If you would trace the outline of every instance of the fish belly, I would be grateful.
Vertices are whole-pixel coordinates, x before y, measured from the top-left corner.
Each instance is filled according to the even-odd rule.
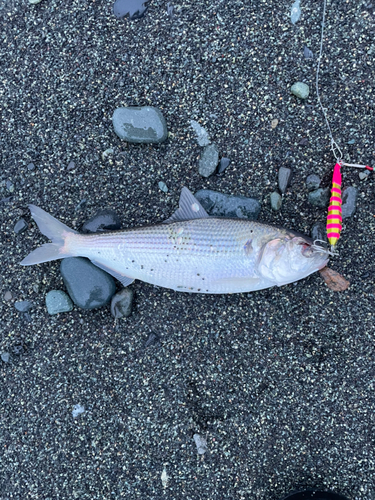
[[[206,218],[151,226],[130,230],[91,235],[75,235],[75,253],[89,258],[94,262],[125,276],[178,291],[201,293],[233,293],[251,291],[269,287],[277,284],[257,274],[257,265],[264,242],[275,235],[275,229],[268,226],[245,220]]]

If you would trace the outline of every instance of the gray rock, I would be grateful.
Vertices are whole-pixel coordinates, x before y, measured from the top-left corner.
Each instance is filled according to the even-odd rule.
[[[159,181],[158,186],[160,190],[166,193],[168,192],[168,188],[167,186],[163,181]]]
[[[214,144],[210,144],[204,148],[198,165],[199,174],[204,177],[208,177],[214,173],[218,164],[219,158],[219,152],[218,147]]]
[[[132,290],[128,288],[124,288],[113,296],[111,302],[111,313],[113,317],[117,319],[123,317],[127,317],[131,315],[132,309],[132,304],[134,295]]]
[[[33,163],[29,163],[27,166],[27,168],[30,172],[31,171],[35,169],[35,165]]]
[[[93,264],[87,258],[77,257],[73,257],[63,259],[60,266],[60,270],[66,287],[70,297],[77,306],[84,309],[91,309],[101,307],[107,304],[111,299],[115,292],[115,283],[113,279],[110,275]]]
[[[278,192],[273,192],[270,197],[271,208],[275,211],[277,211],[281,208],[282,202],[282,198]]]
[[[74,161],[72,161],[68,164],[67,169],[67,170],[71,170],[75,168],[75,164]]]
[[[194,434],[193,437],[194,440],[197,448],[197,453],[201,455],[205,454],[205,453],[207,450],[207,444],[206,439],[205,439],[201,436],[198,434]]]
[[[114,150],[113,148],[109,148],[102,152],[101,158],[102,156],[102,161],[105,161],[107,157],[108,157],[114,154]]]
[[[131,143],[160,143],[166,140],[168,135],[167,124],[161,112],[158,108],[147,106],[142,107],[128,107],[118,108],[114,111],[112,119],[115,132],[119,138]]]
[[[8,301],[12,300],[13,296],[12,298],[12,293],[10,291],[6,291],[4,295],[4,300],[8,302]]]
[[[72,415],[74,419],[75,418],[79,415],[85,412],[85,407],[79,404],[78,404],[73,407]]]
[[[329,200],[330,196],[330,192],[329,188],[320,188],[316,190],[309,193],[308,198],[308,202],[312,205],[318,207],[323,208],[327,207]]]
[[[64,292],[60,290],[50,290],[47,294],[45,299],[46,303],[47,310],[50,315],[52,315],[64,312],[68,312],[73,309],[73,305],[71,300],[68,295]]]
[[[3,352],[2,354],[1,352],[1,357],[2,361],[6,363],[9,362],[10,356],[11,355],[7,352]]]
[[[193,128],[197,135],[197,141],[200,146],[206,146],[210,144],[210,139],[207,132],[197,121],[191,119],[190,123],[192,128]]]
[[[321,181],[319,176],[315,174],[310,174],[306,179],[306,186],[308,190],[309,191],[313,191],[318,189]]]
[[[230,163],[230,159],[225,157],[222,157],[220,161],[220,163],[218,169],[218,174],[222,174],[227,167],[228,167]]]
[[[258,200],[241,196],[233,196],[227,195],[211,190],[199,190],[194,195],[204,208],[210,215],[219,216],[245,218],[256,220],[258,217],[260,212],[261,206]]]
[[[313,52],[306,46],[305,45],[303,53],[305,58],[308,59],[313,59],[314,57]]]
[[[7,180],[6,185],[7,190],[11,193],[15,192],[14,191],[14,184],[9,180]]]
[[[281,193],[284,194],[288,186],[289,186],[291,177],[292,171],[290,168],[284,167],[283,166],[279,168],[278,175],[278,185]]]
[[[15,224],[14,228],[14,232],[17,234],[19,234],[25,231],[28,227],[28,225],[26,221],[22,218]]]
[[[16,301],[14,305],[17,311],[22,312],[26,312],[30,310],[33,306],[33,305],[31,302],[27,301]]]
[[[314,240],[312,241],[319,240],[328,244],[326,228],[324,224],[320,222],[317,223],[313,225],[311,232],[311,238]],[[324,244],[319,242],[320,243],[316,243],[321,246],[325,246]]]
[[[359,176],[360,180],[364,180],[368,178],[367,177],[371,174],[370,173],[368,170],[364,170],[359,172]]]
[[[308,97],[309,93],[309,86],[306,84],[302,82],[297,82],[291,86],[291,93],[295,95],[297,97],[301,99],[305,99]]]
[[[101,209],[96,212],[96,214],[83,224],[81,230],[84,233],[93,233],[107,231],[112,231],[117,230],[121,228],[121,222],[119,217],[114,210],[107,209]]]
[[[356,210],[356,205],[358,194],[357,188],[350,186],[343,190],[342,195],[342,219],[348,218],[353,216]]]
[[[41,0],[29,0],[29,3],[33,5],[37,4],[41,2]]]

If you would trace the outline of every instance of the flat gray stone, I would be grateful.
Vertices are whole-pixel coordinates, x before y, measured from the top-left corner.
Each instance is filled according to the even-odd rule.
[[[318,189],[310,192],[308,196],[308,202],[312,205],[320,208],[324,208],[328,206],[328,204],[330,196],[330,189],[328,188],[322,189],[324,188],[320,188]]]
[[[292,172],[291,168],[283,167],[283,166],[279,168],[278,175],[278,185],[281,193],[284,194],[286,190],[290,183]]]
[[[160,143],[166,140],[168,135],[167,124],[161,112],[158,108],[147,106],[142,107],[126,107],[118,108],[114,111],[112,119],[115,132],[119,138],[131,143]]]
[[[22,312],[28,312],[33,306],[33,304],[31,302],[27,301],[16,301],[14,305],[17,311]]]
[[[295,95],[297,97],[301,99],[306,99],[309,95],[309,86],[306,84],[302,82],[297,82],[291,86],[291,93]]]
[[[318,189],[320,185],[321,180],[319,176],[315,174],[310,174],[306,179],[306,186],[308,190],[309,191],[313,191]]]
[[[344,189],[342,193],[342,219],[348,218],[353,216],[356,210],[356,205],[358,194],[357,188],[351,186]]]
[[[219,152],[218,147],[214,144],[210,144],[204,148],[200,160],[199,158],[198,170],[200,175],[207,178],[214,173],[218,164],[219,160]]]
[[[9,362],[10,356],[11,355],[7,352],[3,352],[2,354],[1,352],[1,357],[2,361],[6,363]]]
[[[281,207],[282,203],[282,199],[281,195],[277,192],[273,192],[270,197],[271,208],[275,211],[278,211]]]
[[[64,312],[70,312],[73,308],[73,304],[69,296],[64,292],[60,290],[52,290],[47,293],[45,300],[46,304],[47,310],[50,315],[52,315]]]
[[[190,121],[191,126],[194,130],[197,136],[197,141],[200,146],[206,146],[210,144],[210,139],[207,132],[197,121],[193,120]]]
[[[63,259],[60,266],[60,270],[66,287],[70,297],[77,306],[84,309],[91,309],[101,307],[107,304],[111,299],[115,292],[116,288],[114,280],[110,275],[93,264],[88,259],[81,257],[73,257]]]
[[[15,224],[14,228],[14,232],[17,234],[20,234],[25,231],[28,227],[28,225],[26,221],[22,218]]]
[[[131,315],[132,309],[132,304],[134,295],[132,290],[128,288],[124,288],[113,296],[111,302],[111,313],[113,317],[117,319],[123,317],[127,317]]]
[[[220,161],[220,163],[218,169],[218,174],[222,174],[229,165],[230,163],[230,159],[225,157],[222,157]]]
[[[241,196],[233,196],[222,194],[222,193],[210,190],[199,190],[194,195],[208,213],[213,216],[218,216],[249,219],[254,220],[258,218],[260,212],[261,206],[258,200]]]
[[[159,181],[158,186],[160,190],[166,193],[168,192],[168,188],[167,186],[163,181]]]

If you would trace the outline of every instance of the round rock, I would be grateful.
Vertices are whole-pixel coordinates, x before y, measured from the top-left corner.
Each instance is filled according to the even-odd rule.
[[[71,300],[68,295],[64,292],[59,290],[52,290],[47,293],[46,298],[45,298],[47,310],[50,315],[52,315],[64,312],[70,312],[73,308],[73,304]]]
[[[166,140],[168,135],[167,124],[161,112],[158,108],[147,106],[142,107],[129,107],[117,108],[114,112],[112,119],[115,132],[119,138],[131,143],[160,143]]]
[[[107,304],[111,299],[114,294],[116,289],[114,280],[110,275],[93,264],[88,259],[81,257],[73,257],[63,259],[60,266],[60,270],[66,287],[70,297],[77,306],[84,309],[91,309],[101,307]]]
[[[119,292],[115,294],[112,298],[111,305],[111,313],[113,317],[117,319],[123,317],[127,317],[131,315],[132,309],[133,295],[134,295],[132,290],[128,288],[124,288]]]
[[[207,178],[214,173],[218,164],[219,158],[219,152],[218,147],[214,144],[210,144],[204,148],[200,159],[199,160],[198,170],[200,175]]]
[[[282,198],[278,192],[273,192],[270,197],[271,208],[275,211],[277,211],[281,208],[282,202]]]
[[[308,190],[309,191],[313,191],[318,189],[321,181],[319,176],[315,174],[310,174],[306,179],[306,186]]]
[[[291,93],[295,95],[297,97],[301,99],[307,99],[307,98],[309,94],[309,86],[306,84],[301,82],[297,82],[291,86]]]
[[[199,190],[194,195],[204,208],[210,215],[217,216],[244,218],[255,220],[258,218],[260,212],[261,206],[258,200],[241,196],[234,196],[226,195],[222,193],[210,190]]]

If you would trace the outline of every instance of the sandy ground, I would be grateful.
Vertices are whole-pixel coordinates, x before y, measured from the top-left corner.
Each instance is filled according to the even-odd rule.
[[[276,500],[299,486],[333,489],[353,499],[375,500],[374,427],[374,176],[360,182],[357,169],[343,169],[343,186],[357,186],[359,193],[356,215],[345,221],[338,255],[330,265],[352,283],[347,291],[338,294],[328,289],[318,273],[289,286],[241,295],[203,296],[178,293],[136,282],[133,316],[115,323],[108,308],[49,316],[43,299],[50,289],[64,289],[57,262],[26,268],[18,264],[34,247],[46,241],[30,218],[27,203],[37,204],[76,229],[100,208],[115,209],[126,227],[162,221],[176,209],[181,186],[257,197],[262,203],[261,220],[308,233],[315,222],[325,220],[325,210],[307,205],[306,175],[316,172],[328,187],[334,162],[314,89],[323,1],[301,0],[302,17],[296,25],[290,23],[291,0],[188,1],[173,3],[174,17],[167,15],[166,1],[151,0],[146,16],[134,22],[114,18],[111,1],[98,0],[61,2],[44,0],[38,5],[5,0],[0,5],[0,101],[1,229],[1,351],[10,353],[9,362],[0,361],[0,496],[4,499],[161,499],[231,499]],[[374,164],[374,7],[366,0],[329,0],[320,89],[333,129],[347,161]],[[115,136],[110,119],[116,106],[157,105],[165,116],[171,136],[159,146],[125,145]],[[197,163],[201,150],[188,122],[198,120],[231,163],[223,177],[200,178]],[[278,213],[270,210],[269,196],[277,187],[277,169],[282,165],[293,168],[293,179]],[[290,86],[298,80],[310,85],[310,96],[305,103],[290,95]],[[27,318],[13,307],[17,300],[30,300],[34,305]],[[207,452],[199,457],[193,436],[196,432],[207,440]],[[17,236],[12,229],[21,216],[30,224],[27,231]],[[313,50],[314,60],[303,58],[304,45]],[[115,154],[102,161],[101,152],[112,147]],[[72,411],[78,403],[85,411],[73,419]],[[160,179],[170,188],[167,195],[158,189]],[[157,334],[158,342],[146,343],[151,333]],[[279,119],[276,129],[270,128],[272,119]],[[4,300],[8,290],[14,298]]]

